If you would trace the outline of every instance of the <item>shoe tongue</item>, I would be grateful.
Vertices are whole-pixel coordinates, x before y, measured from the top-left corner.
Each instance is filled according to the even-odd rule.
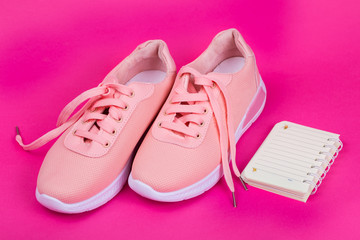
[[[182,86],[184,91],[190,93],[196,93],[200,91],[202,89],[200,88],[194,84],[194,81],[190,74],[185,74],[182,76],[182,80],[181,85]]]
[[[100,128],[97,124],[97,123],[102,120],[97,120],[95,121],[94,119],[94,123],[87,131],[91,132],[89,133],[98,134],[100,132]],[[103,108],[102,111],[103,114],[108,115],[109,113],[109,111],[111,107],[107,108]],[[112,98],[116,95],[109,95],[104,98]],[[84,141],[87,142],[89,141]]]
[[[199,86],[194,84],[194,79],[191,75],[190,73],[186,73],[181,76],[181,81],[179,89],[179,93],[197,93],[203,91],[202,89],[203,88]],[[197,102],[183,102],[182,105],[192,105],[197,104]],[[177,114],[174,120],[175,120],[183,116],[183,114]],[[190,123],[192,122],[188,122],[187,125],[190,127],[197,124]],[[177,135],[183,136],[183,134],[175,132],[173,132]]]
[[[188,90],[190,79],[190,75],[188,74],[184,74],[184,76],[182,76],[182,81],[183,79],[182,83],[183,87],[184,87],[185,91],[189,91]]]

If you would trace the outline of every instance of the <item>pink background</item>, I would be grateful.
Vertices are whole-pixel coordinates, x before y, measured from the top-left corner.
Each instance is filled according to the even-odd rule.
[[[72,239],[111,238],[127,239],[168,238],[175,239],[194,238],[220,239],[226,236],[232,239],[360,239],[360,195],[359,112],[360,88],[360,22],[358,1],[300,0],[255,1],[223,0],[189,1],[154,1],[134,0],[127,2],[113,1],[45,1],[1,1],[0,6],[0,98],[2,136],[0,140],[1,152],[0,179],[0,238]],[[237,144],[237,164],[243,169],[274,124],[283,120],[287,120],[340,134],[345,146],[316,195],[311,197],[306,204],[253,188],[246,192],[236,180],[238,208],[234,209],[231,204],[231,196],[223,179],[208,192],[194,199],[178,203],[159,203],[139,197],[127,186],[108,204],[92,212],[78,215],[63,215],[48,210],[38,204],[34,196],[37,174],[44,156],[51,144],[33,152],[25,152],[14,141],[15,125],[20,125],[25,143],[31,141],[54,127],[58,114],[69,101],[82,92],[97,85],[108,72],[140,43],[149,39],[160,38],[167,42],[178,68],[196,58],[206,47],[216,33],[231,27],[238,28],[256,53],[258,65],[268,91],[268,100],[261,116]]]

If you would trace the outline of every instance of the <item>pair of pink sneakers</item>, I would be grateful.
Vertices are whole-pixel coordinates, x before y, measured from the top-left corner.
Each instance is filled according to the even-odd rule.
[[[115,196],[122,188],[127,180],[131,188],[140,195],[157,201],[172,202],[184,200],[200,195],[215,185],[224,173],[226,182],[233,195],[235,207],[234,188],[230,167],[230,160],[235,175],[241,179],[235,160],[236,143],[244,132],[259,115],[264,107],[266,96],[266,90],[257,69],[254,54],[237,30],[229,29],[218,34],[207,48],[196,60],[181,68],[177,75],[174,62],[165,43],[160,40],[151,40],[140,45],[126,58],[108,74],[99,86],[86,91],[78,96],[65,107],[58,118],[57,127],[30,144],[24,145],[18,131],[16,139],[25,150],[35,149],[62,134],[46,155],[38,176],[36,192],[36,199],[47,208],[64,213],[78,213],[94,209],[104,204]],[[84,106],[77,112],[73,114],[74,110],[85,101]]]

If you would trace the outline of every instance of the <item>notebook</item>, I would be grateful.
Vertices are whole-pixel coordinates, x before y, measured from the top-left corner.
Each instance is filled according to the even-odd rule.
[[[283,121],[276,124],[271,131],[243,171],[241,176],[245,182],[252,186],[294,199],[301,201],[306,202],[310,195],[315,193],[325,177],[338,154],[343,145],[339,137],[340,135],[304,126],[287,121]]]

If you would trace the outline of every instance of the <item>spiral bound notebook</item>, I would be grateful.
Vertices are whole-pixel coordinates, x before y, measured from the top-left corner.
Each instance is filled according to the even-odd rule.
[[[310,194],[314,194],[322,182],[342,147],[343,145],[339,138],[340,135],[312,128],[289,122],[284,121],[276,124],[253,157],[245,168],[241,175],[244,181],[252,186],[301,201],[306,202]]]

